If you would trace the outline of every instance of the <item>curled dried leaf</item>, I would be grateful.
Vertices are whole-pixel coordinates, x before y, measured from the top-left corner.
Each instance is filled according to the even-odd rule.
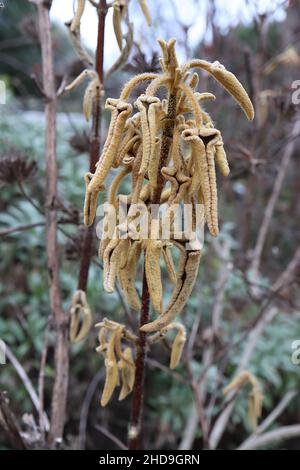
[[[118,333],[118,329],[112,332],[107,348],[107,352],[105,360],[106,376],[104,387],[101,398],[101,406],[104,407],[107,405],[115,389],[119,382],[119,375],[118,366],[115,353],[115,343]]]
[[[81,341],[87,336],[90,330],[92,323],[92,315],[90,307],[87,301],[85,292],[81,290],[77,290],[74,295],[72,301],[70,312],[70,342],[75,343]]]
[[[224,388],[223,392],[226,396],[231,392],[240,390],[244,386],[249,383],[251,387],[251,391],[248,398],[249,402],[249,417],[250,421],[253,431],[255,431],[257,426],[257,419],[261,416],[263,396],[260,389],[258,382],[256,378],[253,374],[248,371],[242,371]]]
[[[118,1],[114,1],[113,4],[113,26],[116,39],[120,50],[122,50],[122,44],[123,38],[121,24],[121,18],[122,20],[120,6]]]
[[[169,277],[170,281],[175,284],[176,284],[177,280],[177,276],[175,268],[171,250],[172,244],[170,244],[164,246],[162,251],[167,270]]]
[[[170,327],[175,328],[179,331],[178,332],[175,338],[172,346],[170,362],[170,368],[172,369],[176,368],[180,361],[185,343],[186,341],[186,331],[184,326],[179,323],[169,324]]]
[[[122,387],[120,392],[119,399],[120,401],[126,398],[130,394],[133,389],[135,378],[135,364],[133,358],[132,349],[128,346],[122,353],[122,355],[118,365],[121,372],[122,383]]]
[[[217,61],[213,63],[208,62],[203,60],[199,60],[195,59],[186,64],[184,68],[185,71],[191,68],[197,68],[197,67],[205,69],[208,72],[225,88],[238,103],[244,111],[246,115],[249,120],[253,120],[254,116],[254,109],[250,99],[246,91],[234,74],[225,69],[225,67]]]
[[[221,172],[225,177],[229,175],[230,171],[230,170],[225,150],[224,151],[223,141],[221,140],[215,144],[215,158]]]
[[[149,333],[165,328],[168,324],[172,322],[177,315],[181,312],[189,298],[195,283],[197,276],[200,261],[201,253],[200,251],[192,251],[183,256],[181,261],[180,272],[178,275],[178,280],[168,306],[163,314],[155,320],[141,327],[141,331]]]
[[[162,251],[162,242],[159,240],[147,240],[146,248],[145,261],[145,268],[147,283],[149,291],[150,297],[153,307],[158,314],[162,314],[162,285],[160,263],[160,259]]]
[[[134,241],[129,251],[127,262],[124,268],[121,268],[118,273],[121,287],[125,294],[128,304],[135,310],[140,310],[141,304],[135,285],[135,281],[137,268],[139,259],[141,254],[141,243],[138,241]]]
[[[150,25],[151,27],[152,21],[151,17],[150,12],[147,5],[146,0],[138,0],[140,6],[145,18],[149,27]]]
[[[80,28],[80,23],[82,16],[84,12],[85,6],[85,0],[77,0],[77,7],[75,15],[73,19],[72,20],[70,27],[70,31],[73,32]]]
[[[124,101],[120,100],[110,100],[108,99],[105,106],[112,111],[112,115],[107,138],[100,158],[97,164],[96,170],[94,174],[88,173],[86,180],[87,185],[84,209],[85,223],[87,225],[91,225],[94,220],[96,212],[98,194],[104,187],[104,181],[113,164],[115,156],[118,152],[126,121],[126,120],[132,111],[132,106]]]

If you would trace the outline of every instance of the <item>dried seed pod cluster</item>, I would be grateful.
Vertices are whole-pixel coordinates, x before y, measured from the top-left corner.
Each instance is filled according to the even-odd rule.
[[[114,229],[100,242],[99,255],[103,262],[103,288],[109,293],[114,291],[117,278],[130,306],[137,311],[140,307],[140,300],[136,287],[136,279],[139,260],[144,255],[145,274],[151,302],[157,318],[141,327],[142,332],[153,334],[149,338],[149,343],[157,341],[173,328],[178,330],[172,349],[170,367],[176,367],[181,356],[186,334],[183,326],[174,322],[175,317],[181,312],[190,296],[197,277],[201,253],[201,245],[194,237],[177,237],[174,229],[176,208],[189,204],[192,208],[192,228],[196,233],[198,221],[196,216],[198,204],[204,207],[204,219],[212,236],[218,236],[218,223],[216,163],[223,175],[228,176],[229,168],[220,131],[216,129],[209,115],[203,108],[203,101],[215,99],[214,94],[196,92],[199,76],[190,69],[202,68],[212,75],[237,101],[249,119],[253,119],[254,113],[252,104],[245,90],[236,77],[218,62],[211,63],[195,59],[182,66],[178,64],[175,49],[175,38],[167,42],[159,40],[162,53],[160,74],[146,73],[133,77],[124,87],[118,99],[107,99],[105,107],[111,111],[111,119],[106,140],[94,173],[85,174],[86,192],[84,208],[84,221],[88,226],[94,223],[99,193],[104,193],[107,176],[112,168],[119,169],[110,186],[109,198],[110,208],[105,214],[104,227],[108,229],[114,221]],[[106,404],[118,382],[118,370],[124,368],[124,377],[128,375],[132,357],[131,352],[118,356],[121,332],[117,328],[112,331],[109,342],[99,337],[100,343],[105,344],[107,377],[101,404]],[[161,269],[163,260],[171,282],[175,285],[168,304],[164,307]],[[145,91],[133,103],[129,101],[132,91],[143,82],[148,82]],[[136,216],[145,210],[148,222],[146,234],[142,224],[135,225]],[[131,177],[131,193],[126,195],[120,192],[121,185],[125,177]],[[150,212],[154,204],[165,207],[163,218]],[[123,2],[115,2],[115,23],[122,13]],[[127,381],[121,397],[131,390],[131,380]],[[179,263],[173,263],[173,250],[179,250]],[[115,29],[121,46],[121,33],[117,25]],[[166,237],[164,229],[168,222],[170,230]],[[161,89],[165,90],[165,98],[161,98]],[[122,365],[118,366],[117,356]],[[124,220],[124,206],[126,215]]]

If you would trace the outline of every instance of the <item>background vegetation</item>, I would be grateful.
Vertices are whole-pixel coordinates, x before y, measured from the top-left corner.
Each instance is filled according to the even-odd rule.
[[[202,431],[199,422],[199,400],[211,430],[226,407],[222,391],[241,364],[254,331],[258,339],[245,365],[259,380],[264,396],[262,421],[270,414],[283,398],[287,404],[269,427],[267,432],[300,423],[300,401],[299,390],[300,366],[291,362],[293,340],[300,340],[299,279],[299,104],[292,104],[292,81],[299,79],[300,2],[284,2],[282,20],[276,20],[275,2],[263,13],[259,13],[254,2],[248,1],[248,21],[232,25],[224,32],[222,28],[222,12],[212,0],[206,4],[206,27],[210,34],[203,34],[188,48],[189,28],[178,15],[172,35],[178,34],[183,52],[195,57],[220,61],[236,74],[248,90],[255,105],[256,117],[253,126],[244,122],[236,105],[203,73],[200,84],[201,91],[214,91],[219,100],[207,108],[222,133],[232,172],[226,180],[219,177],[220,235],[217,241],[207,235],[197,284],[183,316],[189,332],[189,339],[181,365],[173,372],[168,369],[170,347],[167,343],[154,347],[147,360],[144,431],[146,449],[203,448]],[[37,392],[46,337],[47,351],[44,394],[45,412],[49,413],[53,375],[53,331],[49,304],[43,215],[44,207],[45,177],[42,97],[38,87],[42,77],[34,7],[24,0],[8,3],[0,15],[0,78],[7,84],[7,103],[0,106],[0,256],[1,276],[0,299],[0,337],[8,346],[8,364],[0,366],[0,390],[5,393],[23,431],[33,446],[40,446],[38,415],[29,385]],[[60,97],[57,131],[57,148],[59,179],[59,243],[60,273],[63,309],[68,312],[72,295],[76,289],[82,243],[82,209],[85,189],[82,177],[88,166],[88,128],[80,114],[81,90],[74,95]],[[96,333],[92,330],[87,340],[70,348],[70,371],[67,416],[63,448],[114,449],[126,442],[130,398],[120,403],[115,399],[103,410],[99,404],[100,391],[103,385],[104,371],[102,358],[95,353]],[[156,24],[157,1],[149,2],[154,19],[151,42],[139,45],[139,31],[136,32],[136,43],[127,66],[113,75],[105,90],[106,96],[116,97],[124,81],[132,74],[157,68]],[[124,316],[124,302],[120,296],[104,294],[102,287],[101,270],[95,257],[91,266],[87,293],[96,323],[105,316],[120,321]],[[239,447],[252,433],[248,419],[247,391],[238,393],[229,421],[218,442],[218,447],[232,449]],[[75,59],[66,32],[57,25],[53,25],[55,63],[58,85],[66,70],[69,80],[84,67]],[[274,440],[262,446],[300,449],[299,436],[283,441]],[[15,447],[3,428],[0,432],[0,448],[6,449]],[[131,19],[134,23],[138,7],[132,7]],[[105,133],[106,117],[104,113],[101,130]],[[134,323],[133,313],[126,309]]]

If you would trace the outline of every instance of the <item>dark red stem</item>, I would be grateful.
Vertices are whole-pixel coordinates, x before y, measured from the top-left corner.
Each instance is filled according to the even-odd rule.
[[[134,383],[132,406],[131,417],[128,435],[128,446],[129,450],[137,450],[143,448],[142,435],[142,423],[143,409],[144,387],[146,352],[147,342],[145,333],[139,331],[139,340],[137,350],[135,384]],[[158,172],[157,187],[152,200],[152,204],[160,204],[160,200],[165,181],[161,172],[161,168],[167,165],[169,152],[172,140],[173,133],[176,114],[176,95],[170,92],[168,108],[168,115],[165,121],[163,133],[159,168]],[[140,327],[149,322],[149,306],[150,302],[146,276],[144,271],[143,279],[142,298],[142,303],[140,317]]]
[[[95,166],[99,158],[101,138],[101,116],[102,112],[101,107],[101,98],[100,93],[95,103],[92,119],[92,126],[90,140],[90,158],[89,171],[93,173],[95,170]],[[78,285],[78,289],[86,291],[89,271],[92,256],[94,232],[94,225],[93,225],[85,229],[79,274]],[[103,82],[104,76],[103,72],[104,46],[105,20],[108,8],[107,5],[106,0],[100,0],[98,11],[98,30],[97,45],[95,57],[96,63],[96,70],[103,88]]]

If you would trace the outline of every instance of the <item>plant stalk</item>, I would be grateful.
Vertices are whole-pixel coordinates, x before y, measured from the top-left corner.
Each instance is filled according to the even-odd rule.
[[[50,304],[54,321],[55,335],[55,378],[52,393],[51,416],[50,430],[48,438],[51,448],[62,439],[65,419],[68,383],[69,365],[67,318],[62,309],[59,274],[59,255],[57,239],[57,209],[58,205],[57,178],[56,137],[56,112],[57,96],[55,82],[50,16],[51,1],[33,0],[37,7],[39,34],[41,48],[42,60],[43,92],[45,96],[45,144],[46,178],[45,214],[46,222],[46,243]]]
[[[142,434],[142,421],[143,413],[144,391],[145,368],[147,340],[147,334],[143,332],[139,331],[139,339],[137,347],[137,355],[135,364],[136,368],[135,381],[133,390],[133,394],[131,416],[128,434],[128,450],[134,450],[143,449]],[[164,178],[161,172],[161,168],[167,165],[168,157],[173,135],[176,113],[176,94],[170,92],[168,103],[168,114],[164,125],[159,166],[158,170],[157,185],[151,203],[159,205],[161,196],[165,182]],[[142,303],[140,317],[140,327],[149,322],[149,307],[150,303],[149,292],[144,268],[142,295]],[[159,216],[158,210],[156,215]]]

